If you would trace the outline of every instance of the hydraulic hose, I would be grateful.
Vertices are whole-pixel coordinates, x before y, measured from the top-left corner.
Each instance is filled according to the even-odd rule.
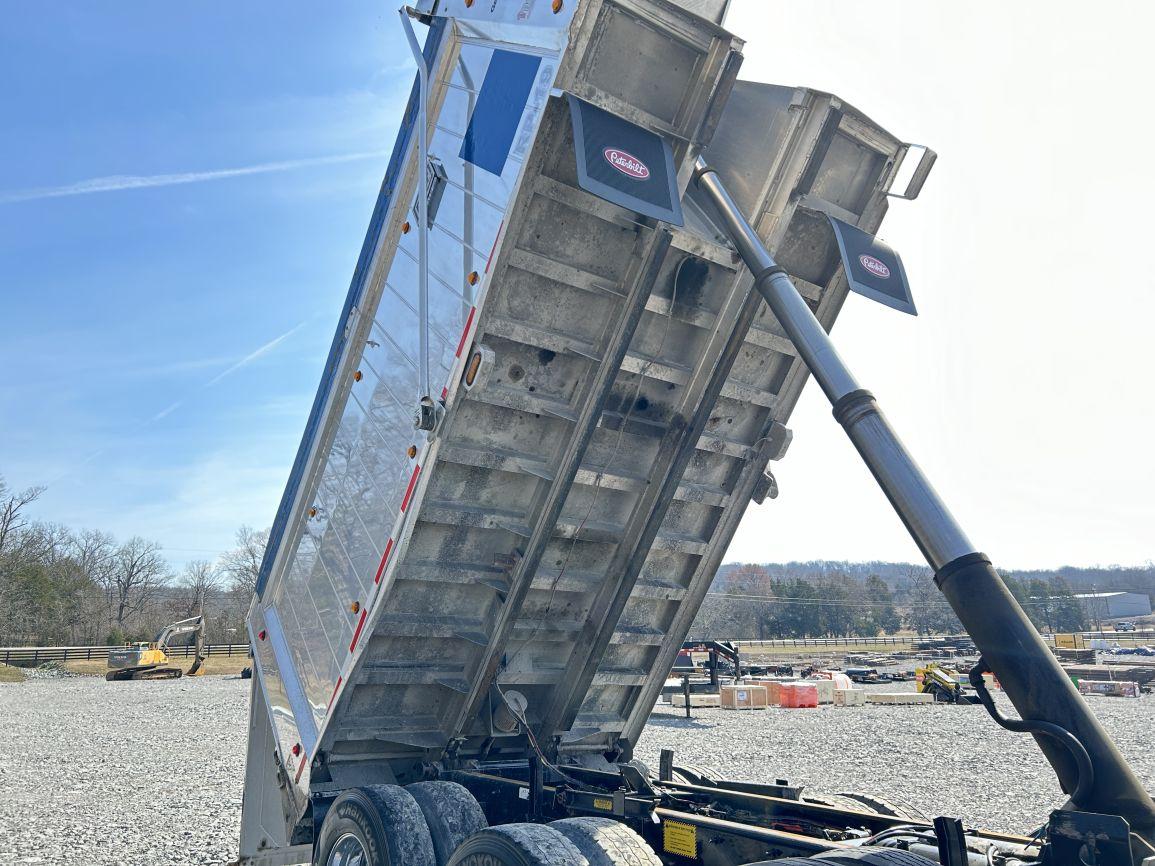
[[[1057,724],[1038,720],[1023,720],[1009,719],[1000,713],[982,675],[991,671],[984,658],[980,658],[978,662],[969,672],[969,681],[992,719],[1003,728],[1013,732],[1044,735],[1058,741],[1068,750],[1076,765],[1076,786],[1070,797],[1075,805],[1083,809],[1094,786],[1094,767],[1087,749],[1074,734]]]

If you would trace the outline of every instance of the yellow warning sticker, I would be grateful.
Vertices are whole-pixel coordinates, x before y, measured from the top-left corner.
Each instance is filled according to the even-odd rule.
[[[667,820],[663,821],[663,847],[666,852],[690,858],[697,858],[697,849],[696,826],[676,821]]]
[[[612,799],[607,799],[597,798],[593,800],[593,807],[601,810],[612,811],[613,807],[613,803]]]

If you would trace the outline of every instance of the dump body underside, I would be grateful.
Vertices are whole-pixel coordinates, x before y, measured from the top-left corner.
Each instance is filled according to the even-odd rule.
[[[311,777],[341,785],[398,775],[422,761],[526,756],[525,725],[503,723],[504,696],[514,690],[526,698],[524,721],[562,762],[605,753],[629,754],[751,497],[763,495],[766,463],[782,456],[791,437],[785,426],[807,372],[736,257],[692,194],[683,196],[684,227],[662,224],[590,194],[578,184],[568,93],[658,133],[669,143],[683,195],[694,158],[703,151],[828,329],[847,293],[826,213],[876,231],[904,145],[828,94],[735,81],[740,43],[716,25],[660,0],[580,3],[565,31],[435,18],[430,38],[429,151],[447,177],[429,233],[431,374],[445,411],[432,434],[415,432],[418,333],[417,158],[413,136],[403,129],[306,440],[285,497],[251,619],[260,677],[282,761],[302,789]],[[489,75],[509,60],[500,51],[532,54],[524,104],[500,175],[460,157]],[[474,356],[481,367],[468,389],[461,377]]]

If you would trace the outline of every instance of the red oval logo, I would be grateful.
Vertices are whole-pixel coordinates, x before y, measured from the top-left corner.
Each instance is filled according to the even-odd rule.
[[[615,148],[604,148],[603,153],[604,159],[617,170],[632,179],[641,180],[647,179],[650,175],[650,170],[644,163],[626,151]]]
[[[859,256],[859,260],[862,266],[869,272],[875,276],[884,279],[889,278],[891,273],[889,268],[885,263],[870,255],[864,254]]]

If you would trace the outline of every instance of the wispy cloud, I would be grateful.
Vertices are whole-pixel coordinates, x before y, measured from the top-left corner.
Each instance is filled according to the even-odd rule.
[[[270,340],[167,406],[138,424],[126,430],[125,434],[138,432],[164,419],[201,392],[211,388],[226,378],[273,351],[281,344],[313,320],[307,318],[282,334]],[[104,446],[88,455],[48,482],[46,486],[51,487],[110,450],[110,446]]]
[[[286,332],[264,344],[209,380],[203,387],[210,387],[272,351],[279,345],[305,326],[309,320],[304,320]]]
[[[180,407],[193,395],[214,386],[224,379],[273,351],[276,347],[289,338],[307,324],[309,320],[304,320],[289,330],[264,344],[227,368],[214,376],[189,394],[174,402],[151,417],[140,426],[147,426],[164,418]]]
[[[254,175],[289,171],[317,166],[344,163],[379,158],[383,155],[384,151],[371,151],[283,161],[271,162],[234,168],[205,171],[150,175],[114,175],[89,179],[62,186],[36,188],[0,193],[0,204],[7,204],[45,199],[205,182]]]

